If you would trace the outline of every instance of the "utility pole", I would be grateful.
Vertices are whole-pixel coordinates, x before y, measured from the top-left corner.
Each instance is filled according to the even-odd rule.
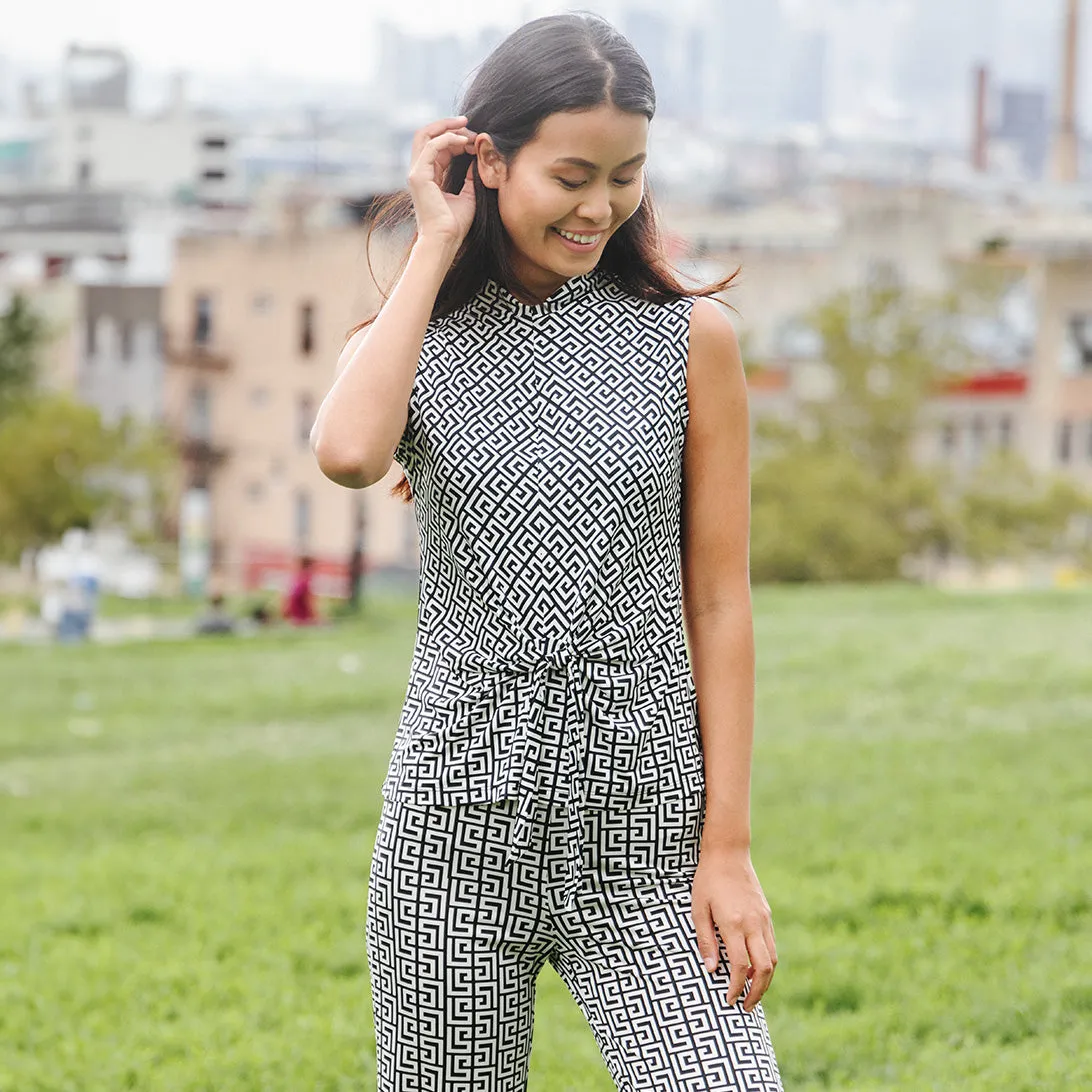
[[[352,517],[352,539],[348,567],[348,589],[347,604],[350,611],[355,614],[360,612],[363,592],[364,574],[366,523],[366,515],[364,497],[362,491],[354,491],[351,495]]]

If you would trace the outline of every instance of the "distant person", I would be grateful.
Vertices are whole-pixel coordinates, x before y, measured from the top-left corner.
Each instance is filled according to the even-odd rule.
[[[273,619],[273,613],[268,605],[263,601],[252,606],[249,612],[249,617],[251,622],[258,627],[263,628],[269,625]]]
[[[96,567],[97,562],[93,555],[88,551],[83,554],[70,574],[63,592],[61,609],[55,632],[56,639],[63,642],[77,642],[87,640],[91,636],[100,590],[100,580]]]
[[[312,625],[317,623],[319,619],[315,606],[312,585],[312,580],[314,563],[312,557],[304,556],[299,559],[297,572],[283,603],[283,617],[293,625]]]
[[[219,635],[236,633],[236,621],[226,609],[225,604],[225,597],[219,593],[214,593],[209,599],[206,611],[198,620],[196,624],[196,633],[200,635]]]
[[[761,1004],[777,961],[771,913],[751,860],[750,786],[754,703],[754,638],[748,563],[749,485],[747,391],[737,338],[714,298],[733,278],[689,287],[670,263],[645,176],[655,92],[648,67],[629,40],[599,16],[576,12],[536,19],[516,29],[474,70],[458,116],[438,119],[417,130],[402,208],[415,232],[378,312],[350,333],[311,435],[318,466],[333,482],[360,489],[383,480],[395,459],[404,473],[394,490],[414,500],[422,544],[418,630],[409,683],[385,784],[368,891],[367,938],[377,1048],[378,1092],[409,1088],[526,1091],[538,973],[549,960],[581,1006],[618,1087],[633,1092],[780,1092],[781,1081]]]

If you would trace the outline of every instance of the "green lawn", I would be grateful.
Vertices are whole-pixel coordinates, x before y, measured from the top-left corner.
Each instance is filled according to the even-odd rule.
[[[375,602],[368,621],[321,632],[101,648],[0,648],[0,1092],[111,1092],[122,1089],[293,1092],[375,1089],[363,925],[367,869],[382,779],[412,647],[413,603],[391,599]],[[760,667],[754,809],[755,859],[774,910],[782,962],[766,1006],[787,1090],[1060,1090],[1092,1087],[1092,599],[1087,593],[958,597],[897,588],[761,590],[755,595]],[[611,1089],[590,1035],[555,975],[542,976],[531,1087],[536,1092]]]

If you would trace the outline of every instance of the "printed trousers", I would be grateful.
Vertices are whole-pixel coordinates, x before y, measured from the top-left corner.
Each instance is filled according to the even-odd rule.
[[[526,1092],[537,975],[548,960],[566,984],[588,1020],[607,1067],[620,1092],[782,1092],[779,1073],[761,1006],[747,1014],[740,1003],[727,1005],[728,966],[710,976],[700,959],[691,917],[690,895],[703,813],[703,793],[633,802],[622,809],[584,809],[584,863],[575,899],[565,904],[567,826],[563,807],[538,805],[530,849],[513,862],[506,854],[517,819],[516,802],[442,806],[390,800],[384,803],[371,870],[366,931],[377,1044],[378,1092]]]

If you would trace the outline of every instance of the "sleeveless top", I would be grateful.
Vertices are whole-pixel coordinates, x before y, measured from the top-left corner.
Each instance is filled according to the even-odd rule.
[[[687,420],[686,377],[691,297],[656,305],[628,295],[608,274],[598,269],[570,279],[542,304],[526,305],[491,279],[471,302],[428,325],[410,398],[407,425],[394,454],[413,490],[421,560],[417,629],[409,679],[383,795],[388,799],[439,805],[517,800],[518,815],[509,855],[527,852],[536,805],[561,805],[567,812],[567,901],[571,903],[582,865],[584,808],[623,806],[640,796],[701,792],[704,783],[695,691],[683,627],[681,585],[682,452]]]

